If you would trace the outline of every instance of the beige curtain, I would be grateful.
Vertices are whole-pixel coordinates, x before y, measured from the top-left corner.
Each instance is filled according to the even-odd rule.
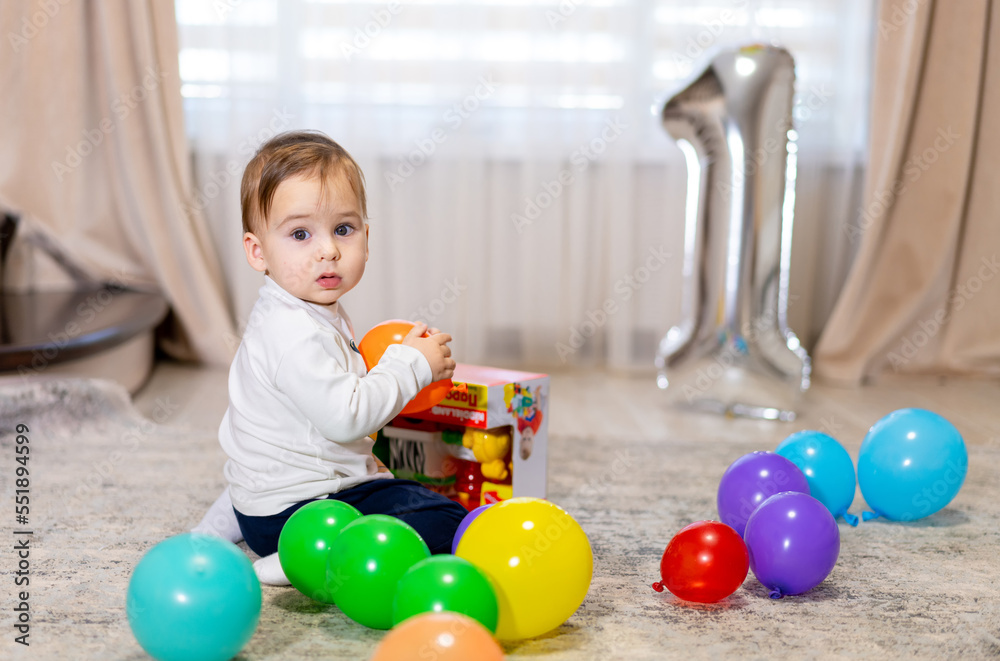
[[[1000,376],[1000,9],[990,0],[900,0],[881,3],[875,34],[876,50],[872,90],[869,167],[863,205],[848,232],[860,245],[850,276],[814,353],[818,377],[854,385],[884,373],[953,373]]]
[[[191,202],[192,182],[179,83],[177,30],[173,2],[166,0],[13,0],[0,3],[0,33],[4,40],[0,62],[0,205],[24,216],[24,236],[39,232],[55,243],[74,262],[96,278],[131,287],[157,287],[168,300],[173,312],[161,334],[163,348],[176,357],[228,365],[234,350],[234,328],[223,280],[203,219]],[[24,240],[14,245],[7,282],[13,289],[58,285],[58,270],[33,253]]]

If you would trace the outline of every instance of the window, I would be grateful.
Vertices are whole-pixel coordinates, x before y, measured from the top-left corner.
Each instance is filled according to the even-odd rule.
[[[803,149],[857,155],[863,145],[865,121],[872,13],[872,0],[799,0],[707,2],[600,0],[371,1],[342,0],[176,0],[181,40],[180,65],[186,106],[216,120],[201,119],[200,143],[230,132],[249,136],[280,100],[305,124],[344,126],[361,114],[383,151],[403,149],[434,125],[457,128],[475,111],[477,137],[465,135],[465,141],[491,153],[511,155],[564,149],[579,143],[579,134],[591,134],[610,115],[621,113],[641,122],[657,113],[664,99],[700,68],[716,48],[758,41],[787,47],[797,61],[796,123],[818,128],[800,130]],[[636,158],[662,159],[661,131],[654,116],[632,147]]]

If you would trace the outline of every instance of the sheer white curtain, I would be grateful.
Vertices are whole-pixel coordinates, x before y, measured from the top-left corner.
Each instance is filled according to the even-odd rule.
[[[791,326],[807,341],[818,333],[843,279],[853,248],[848,222],[856,211],[866,127],[870,43],[875,35],[872,0],[650,2],[623,0],[426,0],[369,2],[356,0],[176,0],[186,120],[195,155],[198,204],[210,220],[240,322],[245,322],[261,278],[245,264],[240,245],[239,177],[254,148],[277,131],[306,127],[326,132],[353,153],[367,175],[372,255],[363,282],[344,299],[359,335],[386,318],[421,318],[452,333],[459,360],[549,368],[572,364],[601,364],[616,368],[650,368],[656,342],[679,314],[686,173],[681,153],[658,125],[661,103],[720,48],[751,42],[775,43],[790,49],[797,62],[796,122],[800,137],[798,192],[790,309]]]

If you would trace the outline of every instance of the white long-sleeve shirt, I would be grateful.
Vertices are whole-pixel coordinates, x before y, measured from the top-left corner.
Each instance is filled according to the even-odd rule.
[[[367,436],[389,422],[420,390],[430,384],[433,376],[426,358],[415,348],[392,344],[371,372],[367,372],[362,356],[352,347],[353,328],[340,303],[329,308],[297,299],[267,276],[229,372],[229,405],[219,429],[220,444],[229,458],[224,469],[234,507],[247,516],[275,515],[293,504],[333,493],[368,480],[392,477],[390,473],[379,473],[371,451],[374,441]]]

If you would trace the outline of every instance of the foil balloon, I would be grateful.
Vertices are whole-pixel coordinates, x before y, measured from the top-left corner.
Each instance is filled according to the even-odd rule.
[[[684,282],[680,322],[663,336],[657,351],[658,384],[680,405],[730,415],[792,421],[800,394],[810,386],[811,361],[787,323],[788,287],[797,148],[791,122],[795,64],[787,50],[769,46],[752,46],[720,52],[697,79],[666,102],[661,115],[663,126],[684,153],[687,169]]]

